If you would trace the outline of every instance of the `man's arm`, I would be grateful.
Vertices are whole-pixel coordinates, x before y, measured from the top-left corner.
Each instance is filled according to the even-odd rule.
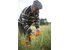
[[[35,25],[36,29],[39,28],[40,24],[40,19],[38,17],[35,22]]]
[[[39,29],[40,23],[39,14],[39,10],[36,14],[35,26],[37,30],[38,27]]]
[[[36,20],[35,24],[36,30],[36,35],[39,36],[40,34],[40,21],[39,16]]]

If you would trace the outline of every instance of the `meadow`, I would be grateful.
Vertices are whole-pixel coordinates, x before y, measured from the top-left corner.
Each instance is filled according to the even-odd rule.
[[[25,42],[26,35],[25,37],[23,33],[22,37],[19,32],[18,35],[18,50],[51,50],[51,24],[47,25],[41,25],[40,28],[41,32],[40,36],[35,36],[32,32],[32,40],[30,44],[31,45],[27,45]],[[33,26],[31,26],[33,32],[35,32],[35,27]]]

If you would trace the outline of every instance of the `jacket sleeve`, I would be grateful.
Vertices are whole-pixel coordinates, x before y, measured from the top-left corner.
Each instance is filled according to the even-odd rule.
[[[36,29],[39,28],[40,24],[39,13],[35,16],[37,17],[35,21],[35,25]]]

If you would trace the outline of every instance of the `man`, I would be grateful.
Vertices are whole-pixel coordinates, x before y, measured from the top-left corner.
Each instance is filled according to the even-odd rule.
[[[18,21],[18,25],[19,31],[22,35],[22,33],[27,34],[28,34],[29,40],[30,41],[31,41],[30,37],[29,37],[31,32],[33,31],[30,29],[30,25],[31,27],[32,23],[35,23],[36,30],[39,31],[40,31],[39,28],[40,21],[39,20],[39,10],[42,9],[42,4],[37,0],[35,0],[31,6],[24,8],[24,9],[20,15],[20,17]]]

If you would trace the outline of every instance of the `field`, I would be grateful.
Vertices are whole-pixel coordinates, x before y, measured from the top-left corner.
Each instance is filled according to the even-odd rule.
[[[40,28],[41,32],[40,36],[34,36],[36,35],[32,34],[33,35],[32,40],[30,44],[31,45],[27,45],[25,42],[25,40],[26,36],[22,35],[22,37],[19,33],[18,36],[18,50],[51,50],[51,24],[47,25],[41,25]],[[31,27],[33,32],[35,31],[35,27],[33,26]]]

